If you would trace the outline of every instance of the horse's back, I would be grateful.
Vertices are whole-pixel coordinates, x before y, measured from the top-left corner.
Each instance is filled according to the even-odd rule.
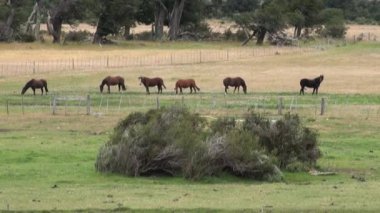
[[[183,87],[185,88],[195,85],[195,80],[193,79],[179,79],[176,83],[176,87]]]

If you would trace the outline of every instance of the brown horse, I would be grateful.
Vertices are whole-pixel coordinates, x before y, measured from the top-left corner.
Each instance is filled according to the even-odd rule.
[[[245,94],[247,93],[247,87],[245,82],[241,77],[237,77],[233,78],[228,77],[223,80],[223,83],[225,87],[225,92],[227,95],[227,91],[229,86],[234,87],[234,94],[237,88],[239,93],[239,90],[240,86],[242,87]]]
[[[186,88],[190,87],[190,93],[192,93],[193,89],[196,94],[196,90],[200,91],[200,88],[196,86],[195,81],[192,79],[181,79],[176,82],[175,87],[176,94],[178,94],[178,88],[180,89],[180,93],[182,93],[182,88]]]
[[[313,91],[312,96],[314,93],[318,94],[318,89],[324,78],[323,74],[322,76],[321,74],[320,76],[314,79],[301,79],[300,82],[301,89],[300,90],[300,95],[303,94],[304,96],[304,91],[305,87],[313,88]]]
[[[119,93],[121,89],[125,91],[126,89],[124,82],[124,78],[123,78],[119,76],[106,76],[108,77],[104,78],[100,86],[100,91],[102,94],[104,85],[107,85],[108,89],[108,93],[110,93],[110,86],[118,85]]]
[[[162,88],[163,86],[166,90],[166,86],[165,86],[163,81],[162,78],[157,77],[153,78],[149,78],[141,76],[138,78],[140,81],[140,85],[143,84],[145,86],[147,94],[150,94],[149,89],[149,87],[152,87],[157,86],[158,90],[158,94],[161,93],[162,95]]]
[[[47,81],[43,79],[37,79],[39,80],[33,79],[31,79],[31,80],[27,82],[25,86],[23,88],[21,94],[24,95],[26,91],[30,88],[32,88],[34,96],[35,94],[35,89],[41,89],[41,95],[43,95],[43,91],[44,87],[47,95],[48,90],[47,85]]]

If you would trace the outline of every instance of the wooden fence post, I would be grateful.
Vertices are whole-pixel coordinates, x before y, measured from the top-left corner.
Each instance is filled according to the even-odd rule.
[[[321,111],[320,115],[324,115],[326,107],[326,105],[325,98],[322,98],[321,101]]]
[[[160,109],[160,103],[159,98],[157,95],[156,101],[156,105],[157,109]]]
[[[87,111],[86,115],[90,115],[91,113],[91,99],[89,93],[87,96]]]
[[[278,110],[278,115],[282,115],[283,103],[283,97],[279,97],[278,102],[278,106],[277,104]]]
[[[37,62],[33,61],[33,74],[35,74],[36,70],[36,63]]]
[[[53,104],[52,110],[52,114],[55,115],[56,115],[56,96],[53,96],[53,101],[52,106]]]
[[[7,115],[9,115],[9,100],[6,100],[6,107]]]

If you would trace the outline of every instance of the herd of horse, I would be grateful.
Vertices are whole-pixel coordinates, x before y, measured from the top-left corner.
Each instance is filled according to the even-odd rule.
[[[101,94],[105,85],[106,85],[108,89],[108,93],[110,93],[110,87],[118,85],[119,93],[121,90],[126,91],[125,81],[123,77],[119,76],[108,76],[103,79],[100,85],[100,90]],[[150,95],[149,87],[157,87],[158,91],[158,94],[162,93],[162,88],[166,88],[163,79],[158,77],[150,78],[141,76],[137,78],[140,80],[140,85],[142,84],[146,89],[146,93]],[[232,77],[228,77],[222,80],[225,90],[226,95],[229,87],[234,87],[234,94],[238,89],[238,94],[240,91],[240,87],[242,87],[244,93],[247,94],[247,86],[244,80],[240,77],[230,78]],[[304,95],[304,91],[306,87],[313,88],[313,94],[318,94],[318,89],[325,76],[321,75],[313,79],[307,79],[305,78],[300,80],[300,94]],[[21,93],[23,96],[30,87],[33,91],[34,96],[35,94],[35,89],[41,89],[41,95],[43,95],[45,88],[45,95],[48,91],[46,79],[30,79],[23,88]],[[182,90],[186,88],[190,88],[190,93],[195,93],[201,90],[196,84],[194,79],[179,79],[176,83],[174,89],[177,95],[178,91],[182,94]]]

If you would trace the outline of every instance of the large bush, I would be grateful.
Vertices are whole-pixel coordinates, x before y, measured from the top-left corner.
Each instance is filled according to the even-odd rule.
[[[96,169],[101,172],[110,172],[124,174],[130,176],[161,175],[181,175],[188,179],[196,180],[206,176],[218,175],[223,172],[227,172],[233,175],[255,179],[273,181],[280,180],[282,175],[278,168],[284,168],[295,163],[313,165],[319,156],[319,152],[316,146],[316,133],[306,128],[302,127],[298,117],[289,115],[279,121],[272,123],[262,117],[252,114],[248,116],[242,124],[231,118],[220,118],[210,124],[197,114],[193,114],[182,108],[172,108],[168,109],[151,110],[146,113],[133,113],[119,123],[109,141],[100,149],[96,163]]]

